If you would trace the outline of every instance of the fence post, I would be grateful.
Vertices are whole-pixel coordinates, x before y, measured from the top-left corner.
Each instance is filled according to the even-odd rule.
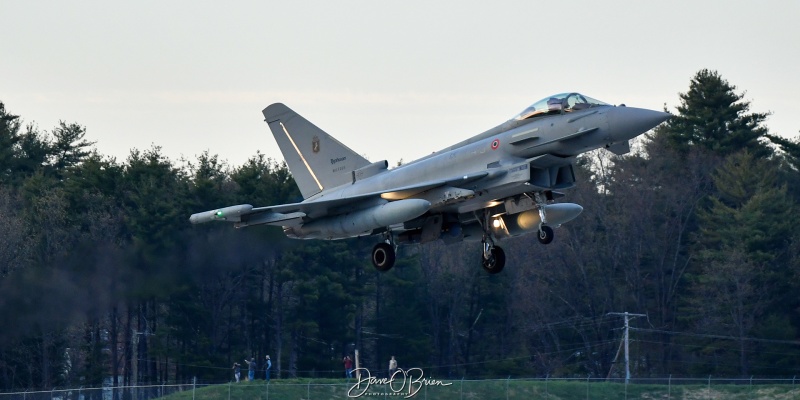
[[[506,383],[506,400],[508,400],[509,396],[509,386],[510,374],[507,378]]]
[[[708,380],[707,395],[707,399],[711,400],[710,399],[711,393],[710,391],[711,375],[709,375]]]
[[[586,399],[588,400],[589,398],[589,392],[590,378],[590,374],[587,374],[587,378],[586,395]]]
[[[196,377],[193,377],[192,390],[192,399],[195,400],[196,382]]]
[[[460,395],[460,399],[463,400],[463,385],[464,377],[463,375],[461,380]]]
[[[546,375],[545,386],[545,396],[548,397],[549,397],[548,385],[549,375],[549,374]]]
[[[310,380],[307,385],[307,399],[310,400]]]
[[[231,399],[231,382],[229,381],[228,399],[229,400]]]
[[[671,399],[671,374],[669,374],[668,383],[668,400]]]
[[[629,381],[629,379],[627,379],[625,380],[624,391],[624,398],[627,400],[627,392]]]

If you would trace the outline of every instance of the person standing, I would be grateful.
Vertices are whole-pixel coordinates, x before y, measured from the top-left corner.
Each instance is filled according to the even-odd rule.
[[[240,382],[240,372],[241,374],[240,368],[240,364],[235,362],[234,363],[232,368],[234,372],[235,381],[238,383]]]
[[[351,358],[347,355],[343,358],[344,369],[345,367],[346,378],[352,378],[352,372],[353,368],[352,367],[353,363]]]
[[[389,377],[390,379],[397,369],[397,362],[395,358],[395,356],[391,356],[391,358],[389,362]]]
[[[265,375],[266,381],[269,381],[270,379],[270,371],[272,364],[269,355],[266,355],[265,368]]]
[[[256,362],[254,357],[250,357],[252,358],[248,361],[246,358],[245,361],[248,365],[248,380],[250,381],[254,381],[255,375],[255,370],[257,366]]]

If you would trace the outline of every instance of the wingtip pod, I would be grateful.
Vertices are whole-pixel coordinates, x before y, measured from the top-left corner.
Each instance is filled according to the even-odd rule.
[[[242,204],[244,205],[229,206],[229,207],[192,214],[188,220],[193,224],[198,224],[213,221],[232,221],[237,222],[241,220],[241,216],[249,213],[253,208],[253,206],[249,204]]]

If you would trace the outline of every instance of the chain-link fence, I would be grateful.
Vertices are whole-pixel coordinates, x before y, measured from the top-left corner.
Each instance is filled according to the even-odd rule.
[[[354,398],[373,399],[459,399],[639,399],[643,398],[684,399],[800,399],[800,382],[796,377],[785,379],[726,379],[709,377],[703,378],[668,378],[631,379],[627,385],[624,380],[614,380],[583,378],[492,379],[482,380],[379,380],[358,382],[354,379],[335,382],[281,380],[245,382],[240,383],[163,385],[91,388],[55,388],[45,391],[26,391],[0,394],[0,400],[146,400],[164,398],[171,400],[232,399],[265,400],[276,399],[321,400]]]
[[[193,391],[197,389],[197,385],[168,385],[163,385],[138,386],[89,388],[55,388],[45,391],[27,391],[11,393],[0,393],[0,400],[15,400],[19,399],[30,400],[145,400],[161,398],[178,392],[187,391]]]

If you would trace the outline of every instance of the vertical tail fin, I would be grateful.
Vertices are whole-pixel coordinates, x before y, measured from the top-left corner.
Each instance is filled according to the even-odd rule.
[[[293,176],[304,198],[308,198],[326,189],[335,187],[352,182],[352,171],[370,164],[367,160],[283,104],[277,102],[265,108],[262,112]]]

